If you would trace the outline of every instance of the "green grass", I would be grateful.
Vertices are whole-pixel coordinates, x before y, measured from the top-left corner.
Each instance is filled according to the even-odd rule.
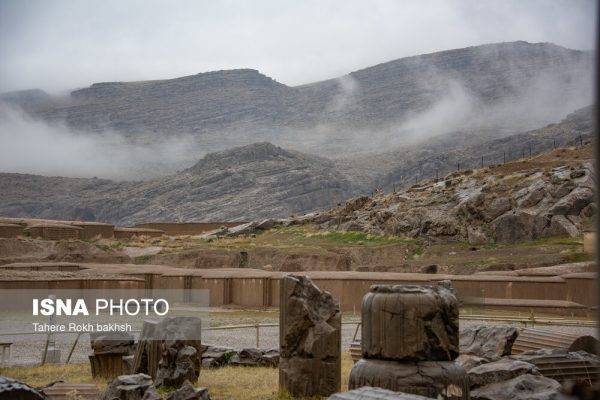
[[[580,262],[587,261],[591,261],[595,260],[595,255],[589,253],[577,252],[572,252],[574,253],[569,253],[564,255],[563,258],[563,262],[567,263]]]
[[[572,247],[583,246],[581,240],[576,238],[558,237],[547,237],[541,236],[531,241],[523,242],[516,245],[519,246],[526,247],[549,246],[563,246]]]

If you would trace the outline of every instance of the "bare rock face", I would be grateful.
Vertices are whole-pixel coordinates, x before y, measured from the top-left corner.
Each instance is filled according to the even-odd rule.
[[[370,387],[366,386],[346,392],[337,393],[329,397],[329,400],[430,400],[430,398],[417,395],[398,392],[393,391],[376,387]]]
[[[473,355],[491,360],[498,360],[500,357],[511,354],[512,346],[519,333],[518,329],[510,326],[485,326],[473,326],[460,330],[460,353]]]
[[[364,386],[372,386],[434,398],[441,396],[446,399],[469,399],[469,380],[462,366],[452,361],[434,361],[402,362],[362,359],[355,364],[350,374],[349,389],[354,389]]]
[[[146,391],[152,386],[152,381],[151,377],[145,374],[136,374],[134,375],[122,375],[113,380],[103,392],[99,396],[99,400],[112,400],[116,399],[121,400],[142,400]]]
[[[516,377],[510,380],[491,384],[471,391],[471,400],[551,400],[558,399],[559,393],[561,386],[557,381],[541,376],[527,374]]]
[[[404,286],[374,285],[363,299],[362,310],[362,352],[364,358],[396,360],[429,360],[442,361],[455,359],[459,352],[458,302],[452,291],[442,286]]]
[[[516,243],[516,242],[532,240],[541,234],[546,225],[546,218],[529,211],[519,210],[514,210],[495,219],[492,224],[496,237],[497,243]]]
[[[280,345],[279,386],[295,397],[328,396],[339,391],[341,386],[341,314],[339,306],[328,292],[323,292],[307,277],[288,275],[281,280],[280,315]]]
[[[506,381],[524,374],[541,375],[535,365],[526,362],[504,358],[503,359],[478,366],[473,368],[468,371],[469,380],[471,385],[471,388],[484,386],[498,382]]]

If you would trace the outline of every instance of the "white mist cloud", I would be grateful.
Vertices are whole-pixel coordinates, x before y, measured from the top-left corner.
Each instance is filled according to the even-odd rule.
[[[196,145],[191,137],[183,135],[166,139],[157,139],[150,143],[133,143],[119,134],[107,131],[99,133],[76,132],[61,124],[48,124],[30,117],[22,111],[0,103],[0,172],[28,173],[49,176],[84,177],[95,177],[121,180],[142,179],[164,175],[178,168],[188,167],[199,158]]]

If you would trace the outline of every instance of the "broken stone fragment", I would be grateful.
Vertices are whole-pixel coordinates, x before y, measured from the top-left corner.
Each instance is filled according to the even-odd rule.
[[[519,333],[518,328],[507,326],[473,326],[466,328],[460,330],[460,354],[469,354],[484,358],[488,360],[498,360],[500,357],[511,354],[512,346]]]
[[[554,400],[559,398],[559,393],[561,386],[557,381],[542,376],[525,374],[506,381],[494,383],[475,389],[471,393],[471,400]]]
[[[429,400],[432,398],[417,395],[398,392],[393,391],[376,387],[365,386],[348,392],[337,393],[329,397],[329,400]]]
[[[394,361],[361,359],[354,366],[350,374],[349,386],[350,390],[365,386],[378,387],[394,391],[414,394],[434,398],[441,396],[446,399],[469,399],[469,381],[464,369],[458,363],[451,361],[436,361],[404,362]]]
[[[280,388],[286,390],[294,397],[328,396],[339,391],[341,383],[341,314],[339,306],[328,292],[322,292],[308,277],[288,275],[281,279],[280,300],[280,346],[279,379]]]
[[[458,301],[452,291],[442,286],[374,285],[363,299],[362,308],[362,357],[371,359],[441,361],[456,359],[459,353]]]

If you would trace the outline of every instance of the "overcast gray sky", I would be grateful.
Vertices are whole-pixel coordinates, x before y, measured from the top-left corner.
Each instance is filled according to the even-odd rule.
[[[0,92],[33,88],[55,92],[89,85],[95,82],[170,78],[221,69],[254,68],[282,83],[296,85],[340,76],[355,70],[401,57],[492,42],[523,40],[531,42],[553,42],[570,48],[589,49],[594,48],[596,7],[595,0],[361,0],[222,0],[169,1],[139,0],[102,0],[94,1],[72,0],[0,0]]]

